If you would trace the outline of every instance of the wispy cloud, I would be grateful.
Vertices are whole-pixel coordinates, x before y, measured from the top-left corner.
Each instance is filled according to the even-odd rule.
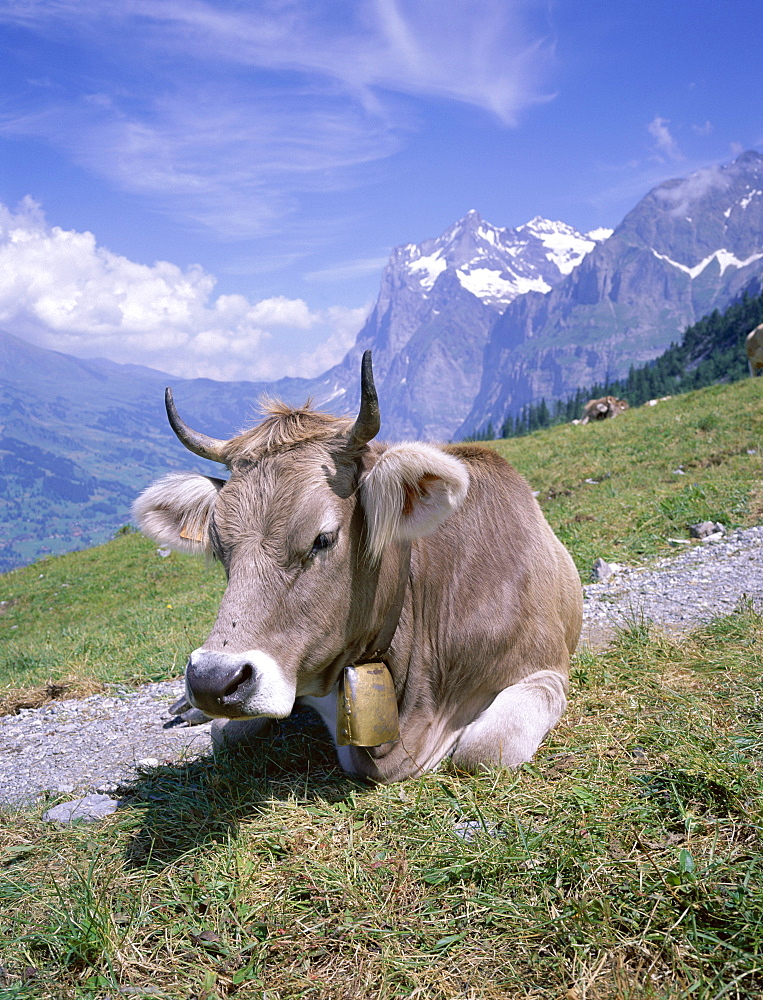
[[[659,116],[656,116],[647,127],[649,133],[655,141],[655,147],[659,154],[671,160],[680,160],[684,158],[676,140],[670,130],[670,120]]]
[[[139,264],[98,245],[93,234],[49,226],[39,205],[27,197],[14,212],[0,203],[0,326],[43,346],[81,356],[101,356],[128,363],[139,357],[147,365],[179,375],[231,379],[272,379],[287,375],[315,376],[340,359],[351,345],[368,311],[337,306],[312,311],[303,300],[278,296],[254,302],[242,295],[214,295],[215,278],[198,266],[184,269],[163,260],[151,266]]]
[[[309,272],[305,275],[305,279],[310,282],[326,281],[330,282],[350,280],[376,273],[380,273],[388,261],[389,255],[383,257],[363,258],[357,260],[344,262]]]
[[[699,136],[709,136],[713,131],[713,125],[711,121],[707,120],[701,124],[692,124],[692,131]]]
[[[549,98],[546,84],[554,51],[538,8],[519,0],[291,0],[244,4],[193,0],[45,0],[0,0],[0,21],[66,48],[67,59],[30,67],[25,92],[7,96],[0,114],[0,134],[42,138],[120,189],[139,194],[175,216],[229,239],[255,235],[293,213],[302,194],[360,183],[368,167],[394,154],[416,126],[415,108],[406,99],[434,97],[477,107],[511,126],[530,105]]]
[[[661,188],[658,193],[660,198],[669,205],[671,214],[676,217],[684,217],[693,205],[712,191],[727,188],[730,182],[729,174],[717,165],[712,165],[700,169],[677,181],[670,187]]]

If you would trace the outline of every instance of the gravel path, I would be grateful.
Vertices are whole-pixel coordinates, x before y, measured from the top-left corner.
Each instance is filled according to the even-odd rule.
[[[753,528],[734,531],[719,541],[695,542],[677,555],[657,560],[645,567],[624,567],[605,582],[584,586],[585,603],[583,641],[595,646],[618,626],[641,614],[668,629],[685,630],[709,618],[732,612],[740,599],[745,595],[753,600],[758,608],[763,609],[763,525]]]
[[[210,723],[190,727],[167,710],[184,690],[182,679],[170,682],[149,684],[137,690],[120,690],[107,695],[97,694],[81,700],[73,699],[49,703],[37,709],[23,709],[16,715],[0,717],[0,805],[32,800],[45,793],[96,792],[109,795],[135,776],[137,767],[149,767],[180,760],[187,755],[208,751],[211,745]]]
[[[47,793],[113,793],[136,774],[136,766],[149,767],[210,751],[210,723],[190,727],[168,712],[169,705],[183,692],[181,680],[77,700],[53,702],[37,709],[22,710],[18,715],[0,717],[0,805],[31,801]],[[623,568],[606,582],[585,586],[584,642],[595,646],[617,627],[640,613],[669,628],[686,629],[713,616],[731,612],[744,594],[763,610],[763,526],[733,532],[721,541],[694,544],[679,554],[640,568]]]

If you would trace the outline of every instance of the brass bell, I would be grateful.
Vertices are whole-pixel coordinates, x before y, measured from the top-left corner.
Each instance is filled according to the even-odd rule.
[[[399,739],[398,710],[393,678],[387,666],[382,661],[346,666],[339,683],[337,702],[337,744],[341,746],[348,745],[363,747],[373,747]]]

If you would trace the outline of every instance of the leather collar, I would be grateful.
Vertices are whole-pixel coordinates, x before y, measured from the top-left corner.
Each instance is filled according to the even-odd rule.
[[[398,626],[404,602],[409,579],[411,556],[411,542],[398,543],[400,555],[397,586],[394,599],[378,633],[369,645],[363,655],[354,661],[360,664],[378,661],[387,663],[387,654]]]

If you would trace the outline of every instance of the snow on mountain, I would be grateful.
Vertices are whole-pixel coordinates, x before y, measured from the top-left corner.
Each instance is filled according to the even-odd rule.
[[[597,242],[603,242],[613,234],[614,230],[606,227],[598,227],[587,234],[588,238]]]
[[[601,228],[585,235],[581,234],[572,227],[562,222],[549,220],[536,216],[529,222],[515,230],[519,233],[527,232],[539,240],[547,250],[546,258],[556,266],[563,275],[569,274],[596,245],[610,236],[613,230]]]
[[[638,202],[616,229],[546,294],[525,296],[509,304],[494,323],[484,355],[482,382],[470,413],[455,435],[470,434],[491,424],[496,428],[528,403],[567,397],[581,387],[626,375],[631,365],[641,365],[658,356],[693,323],[746,293],[757,294],[763,286],[763,154],[751,149],[729,163],[702,168],[686,177],[663,181]],[[545,223],[534,220],[527,225],[546,236]],[[584,240],[607,234],[589,233]]]
[[[565,223],[537,217],[516,228],[497,227],[483,220],[476,210],[472,210],[439,237],[400,247],[393,255],[393,262],[406,284],[417,284],[426,295],[444,271],[452,270],[463,288],[494,308],[503,309],[518,296],[530,291],[547,292],[563,277],[570,273],[597,244],[611,234],[611,230],[600,230],[584,235]]]
[[[734,254],[724,248],[715,251],[693,266],[688,266],[673,260],[667,256],[658,252],[652,248],[652,252],[655,257],[686,273],[693,279],[699,276],[714,259],[718,261],[721,276],[729,267],[744,268],[758,260],[763,259],[763,252],[755,253],[742,260],[738,259]]]

